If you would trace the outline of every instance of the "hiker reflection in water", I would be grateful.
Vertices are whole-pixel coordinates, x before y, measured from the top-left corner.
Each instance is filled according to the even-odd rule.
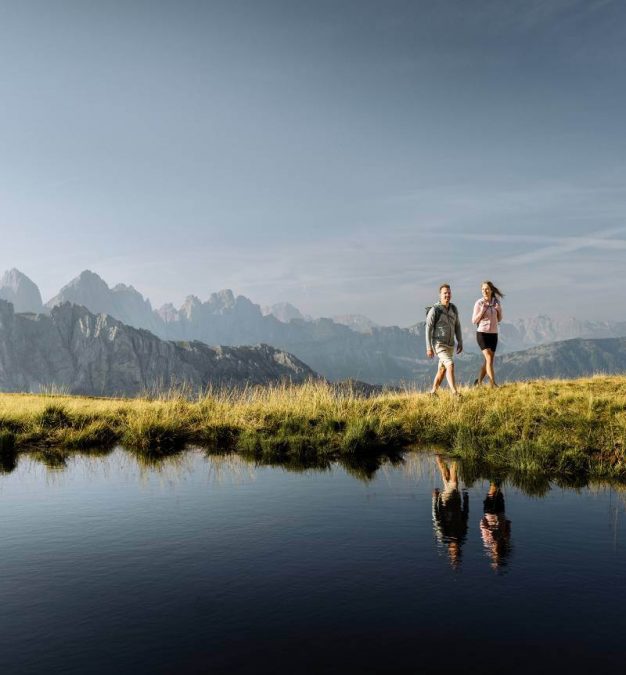
[[[492,481],[484,503],[484,514],[480,522],[480,529],[484,547],[487,554],[491,559],[491,567],[496,571],[505,565],[511,550],[510,538],[511,532],[511,521],[506,519],[504,498],[498,482]]]
[[[443,484],[443,490],[434,489],[432,502],[433,524],[436,536],[439,542],[446,547],[451,565],[456,569],[461,561],[461,550],[467,534],[468,527],[469,501],[467,491],[460,492],[458,485],[458,465],[456,461],[451,462],[449,467],[438,454],[436,460]]]

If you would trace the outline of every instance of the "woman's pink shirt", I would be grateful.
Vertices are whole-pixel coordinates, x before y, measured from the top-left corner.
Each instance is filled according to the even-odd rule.
[[[502,308],[500,302],[496,300],[488,304],[481,298],[475,302],[472,318],[472,323],[477,325],[477,331],[487,333],[498,333],[498,324],[502,319]]]

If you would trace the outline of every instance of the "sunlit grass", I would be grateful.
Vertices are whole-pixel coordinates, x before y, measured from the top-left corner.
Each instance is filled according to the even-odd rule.
[[[157,456],[177,451],[190,443],[208,448],[212,452],[238,452],[262,462],[278,459],[305,467],[312,462],[396,452],[407,445],[440,446],[467,460],[489,462],[526,474],[626,476],[626,377],[595,377],[571,381],[541,381],[512,384],[496,389],[466,389],[458,400],[443,391],[435,398],[415,391],[391,392],[367,398],[316,381],[304,385],[251,388],[241,391],[213,391],[191,400],[186,392],[173,392],[136,399],[115,399],[76,397],[60,394],[0,394],[0,454],[6,455],[35,447],[56,462],[67,451],[96,449],[120,443],[140,454]]]

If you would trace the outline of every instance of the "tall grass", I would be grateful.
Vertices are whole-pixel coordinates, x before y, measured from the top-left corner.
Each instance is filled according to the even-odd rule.
[[[186,444],[202,445],[212,452],[238,452],[261,462],[279,459],[300,466],[333,460],[391,455],[407,445],[438,445],[471,462],[486,462],[528,475],[589,475],[626,477],[626,377],[595,377],[572,381],[540,381],[507,385],[499,389],[467,389],[459,400],[443,392],[437,398],[409,390],[366,398],[319,382],[232,391],[210,391],[192,400],[186,392],[151,393],[150,398],[120,399],[76,397],[60,394],[0,394],[0,455],[9,457],[20,450],[38,448],[41,452],[96,449],[120,443],[141,454],[158,456],[181,450]]]

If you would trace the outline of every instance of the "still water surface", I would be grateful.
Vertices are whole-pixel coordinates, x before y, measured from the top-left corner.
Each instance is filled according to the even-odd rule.
[[[626,494],[614,486],[598,485],[576,490],[544,485],[534,497],[505,480],[469,477],[454,462],[423,454],[408,454],[400,464],[385,464],[371,476],[334,465],[329,470],[296,472],[250,464],[236,457],[207,457],[202,451],[191,451],[150,466],[120,449],[101,457],[72,456],[63,469],[52,469],[25,455],[13,471],[0,476],[0,673],[369,672],[586,672],[612,666],[623,672],[626,654]]]

